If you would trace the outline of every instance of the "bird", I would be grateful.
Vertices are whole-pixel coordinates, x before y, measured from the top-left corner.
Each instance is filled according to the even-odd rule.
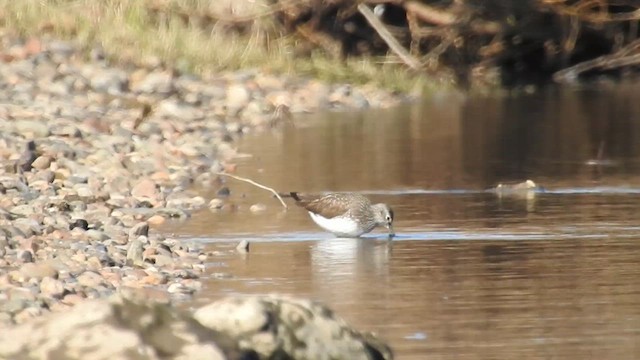
[[[370,232],[379,225],[388,229],[390,238],[394,236],[393,228],[394,212],[387,204],[382,203],[374,204],[366,197],[360,194],[352,193],[333,193],[325,195],[304,195],[297,192],[291,192],[287,194],[294,199],[297,205],[307,210],[311,218],[317,225],[339,237],[357,237]]]

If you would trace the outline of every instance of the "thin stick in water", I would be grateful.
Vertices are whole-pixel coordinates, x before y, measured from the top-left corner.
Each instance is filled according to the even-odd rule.
[[[214,173],[217,175],[230,177],[237,180],[249,183],[259,188],[269,191],[275,195],[285,209],[285,210],[289,208],[288,207],[282,198],[278,193],[278,192],[271,188],[258,183],[250,179],[241,177],[235,175],[219,172]]]

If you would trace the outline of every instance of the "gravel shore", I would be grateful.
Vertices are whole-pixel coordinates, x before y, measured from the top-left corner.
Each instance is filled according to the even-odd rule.
[[[1,39],[0,68],[0,324],[21,323],[45,313],[64,310],[87,299],[104,298],[116,292],[137,292],[147,299],[163,302],[187,299],[202,286],[198,278],[214,254],[207,254],[196,244],[187,244],[148,230],[150,226],[163,223],[167,218],[187,218],[192,211],[207,207],[210,201],[191,191],[192,185],[208,185],[217,179],[215,173],[225,170],[237,154],[233,142],[244,133],[276,128],[293,114],[331,109],[342,110],[388,107],[408,99],[379,90],[345,85],[327,85],[314,80],[276,76],[250,70],[202,78],[166,69],[157,59],[150,59],[142,66],[115,67],[107,64],[98,48],[88,58],[83,56],[72,43],[38,39],[23,40],[6,37]]]

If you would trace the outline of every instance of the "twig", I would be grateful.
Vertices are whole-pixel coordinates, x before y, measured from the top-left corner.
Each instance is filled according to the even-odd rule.
[[[441,10],[435,8],[421,3],[417,1],[408,1],[403,5],[408,13],[412,13],[422,20],[428,23],[440,26],[448,26],[452,25],[457,21],[456,16],[448,12]]]
[[[384,25],[365,4],[359,4],[357,8],[360,13],[364,16],[367,21],[376,31],[394,53],[396,53],[403,61],[406,64],[412,69],[417,70],[421,68],[420,62],[413,57],[393,36]]]
[[[225,173],[220,172],[216,172],[215,174],[221,176],[226,176],[241,181],[246,182],[255,186],[262,189],[269,191],[275,195],[285,209],[285,210],[289,208],[288,207],[281,197],[278,193],[278,192],[271,188],[260,184],[250,179],[237,176]]]

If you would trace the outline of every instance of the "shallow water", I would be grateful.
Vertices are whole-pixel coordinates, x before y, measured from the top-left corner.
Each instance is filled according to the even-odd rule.
[[[205,302],[230,294],[279,292],[321,300],[359,329],[375,331],[392,345],[398,359],[640,359],[640,135],[640,102],[636,101],[639,87],[629,85],[610,90],[578,90],[556,89],[519,97],[467,98],[441,96],[398,109],[360,113],[334,113],[297,118],[294,125],[273,133],[245,137],[239,150],[254,156],[238,160],[237,173],[282,191],[358,191],[395,208],[397,237],[389,242],[381,229],[360,239],[336,239],[318,229],[303,210],[292,207],[286,213],[269,193],[232,180],[230,201],[238,206],[235,211],[196,213],[189,222],[171,224],[161,230],[189,239],[205,242],[210,250],[223,252],[208,267],[209,276],[196,302]],[[545,190],[501,196],[485,190],[503,181],[521,181],[531,178]],[[240,239],[251,240],[251,252],[243,257],[232,250]],[[254,214],[247,209],[256,202],[267,204],[267,211]]]

